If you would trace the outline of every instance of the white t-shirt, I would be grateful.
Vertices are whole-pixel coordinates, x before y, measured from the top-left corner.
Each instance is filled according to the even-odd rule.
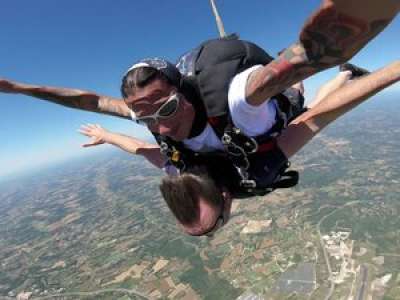
[[[233,123],[238,128],[246,135],[251,136],[256,136],[266,132],[275,124],[276,112],[276,100],[272,99],[264,102],[258,106],[254,106],[247,103],[245,95],[247,80],[251,72],[263,66],[261,65],[257,65],[245,70],[234,77],[229,87],[228,96],[228,105]],[[211,126],[208,123],[206,127],[200,135],[183,141],[185,146],[192,150],[200,152],[210,152],[216,150],[223,150],[223,146],[222,143],[215,133]]]

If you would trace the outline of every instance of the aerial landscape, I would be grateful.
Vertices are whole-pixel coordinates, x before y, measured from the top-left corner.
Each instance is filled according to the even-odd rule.
[[[187,236],[182,233],[161,197],[158,188],[162,173],[140,158],[114,151],[78,159],[13,180],[0,182],[0,299],[241,299],[351,299],[356,300],[377,299],[394,300],[400,298],[400,121],[398,117],[400,93],[390,95],[376,96],[372,103],[365,104],[329,128],[292,159],[292,168],[300,171],[300,184],[294,188],[276,191],[266,196],[234,201],[232,217],[229,223],[212,238]]]
[[[221,0],[183,1],[4,1],[0,21],[2,44],[0,50],[0,101],[2,105],[0,163],[0,300],[400,300],[400,66],[398,40],[400,29],[400,0],[225,1]],[[162,181],[163,176],[180,174],[171,164],[189,173]],[[210,176],[197,176],[206,170]],[[319,132],[331,120],[331,126]],[[252,191],[258,196],[245,197]],[[164,165],[166,154],[170,164]]]

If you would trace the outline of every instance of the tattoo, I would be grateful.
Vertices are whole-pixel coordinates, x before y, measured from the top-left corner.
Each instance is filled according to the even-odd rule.
[[[96,94],[85,93],[81,91],[73,90],[58,88],[43,88],[39,87],[37,88],[33,88],[26,92],[26,94],[31,96],[45,100],[65,106],[80,109],[92,111],[96,111],[98,108],[98,104],[99,96],[95,95]]]
[[[279,93],[283,90],[296,83],[316,71],[308,64],[308,59],[301,44],[297,43],[286,49],[279,57],[263,68],[258,72],[253,72],[249,78],[249,86],[252,91],[250,98],[255,99],[255,102],[260,102]]]
[[[126,105],[122,100],[111,99],[106,97],[101,97],[99,101],[98,102],[98,106],[100,110],[100,111],[109,113],[113,115],[123,117],[130,118],[129,108]]]
[[[24,88],[24,94],[72,108],[103,113],[119,117],[130,118],[129,110],[123,102],[122,100],[104,96],[101,96],[94,93],[80,90],[72,89],[48,87],[29,86]]]
[[[340,63],[349,59],[369,41],[379,33],[392,20],[377,20],[369,22],[361,20],[339,12],[332,6],[320,10],[315,17],[310,19],[306,24],[303,29],[300,36],[300,40],[306,52],[310,64],[319,69],[324,69]]]
[[[305,24],[300,36],[300,42],[293,45],[282,52],[279,57],[266,66],[258,72],[254,72],[249,78],[248,85],[248,99],[253,103],[261,103],[266,99],[279,93],[296,83],[320,71],[347,61],[369,41],[385,28],[385,27],[392,19],[382,20],[377,20],[369,22],[355,18],[337,11],[334,6],[322,8]]]

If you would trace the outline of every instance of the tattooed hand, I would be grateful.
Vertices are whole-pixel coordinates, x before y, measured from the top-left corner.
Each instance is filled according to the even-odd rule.
[[[3,78],[0,78],[0,92],[7,93],[17,93],[18,91],[18,90],[15,83],[11,81],[7,80]]]

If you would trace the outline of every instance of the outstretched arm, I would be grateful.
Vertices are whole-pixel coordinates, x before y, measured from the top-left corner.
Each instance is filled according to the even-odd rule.
[[[341,87],[337,90],[329,94],[314,106],[291,122],[287,129],[277,138],[278,145],[288,158],[296,153],[312,139],[315,135],[332,122],[383,89],[395,83],[400,81],[400,61],[396,61],[391,64],[379,70],[347,84]]]
[[[279,57],[264,67],[253,72],[249,78],[246,89],[246,100],[253,105],[258,105],[292,85],[322,70],[335,66],[348,60],[359,51],[394,19],[400,9],[400,1],[388,0],[324,0],[317,10],[306,22],[299,36],[299,41],[282,52]]]
[[[87,124],[89,125],[83,125],[79,131],[79,132],[88,137],[92,138],[91,141],[83,145],[83,147],[88,147],[106,143],[111,144],[118,147],[123,150],[130,153],[144,156],[147,160],[155,166],[159,168],[164,167],[167,158],[160,153],[160,149],[158,145],[151,144],[133,137],[128,136],[111,132],[103,128],[99,125]]]
[[[130,119],[130,114],[129,109],[124,102],[120,99],[99,95],[95,93],[81,90],[56,87],[42,86],[26,84],[8,80],[0,77],[0,92],[7,93],[21,94],[34,97],[43,100],[69,107],[120,117]]]

